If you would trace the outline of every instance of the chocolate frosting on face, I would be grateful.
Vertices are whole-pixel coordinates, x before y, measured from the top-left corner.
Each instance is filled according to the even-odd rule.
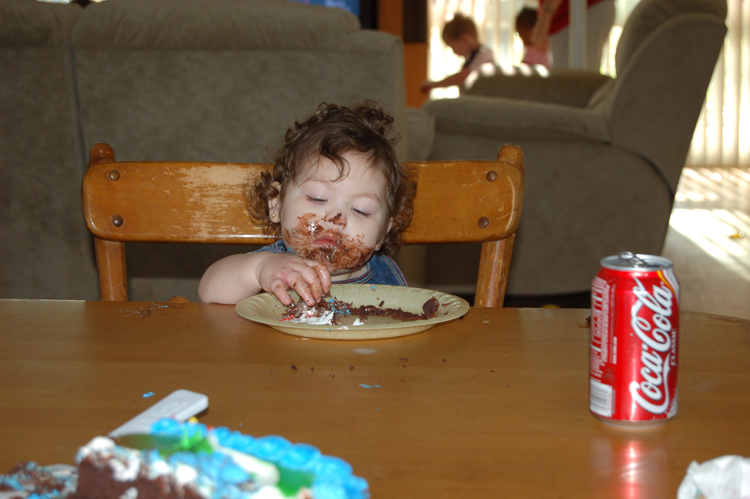
[[[338,213],[330,217],[321,216],[311,213],[299,217],[297,225],[293,228],[284,230],[284,241],[294,253],[306,259],[318,261],[325,264],[331,273],[342,271],[355,271],[363,267],[374,252],[374,248],[365,244],[363,240],[363,235],[350,236],[345,234],[340,230],[346,226],[346,222],[342,220],[342,215]],[[320,223],[325,221],[327,226],[333,226],[333,229],[327,229]]]

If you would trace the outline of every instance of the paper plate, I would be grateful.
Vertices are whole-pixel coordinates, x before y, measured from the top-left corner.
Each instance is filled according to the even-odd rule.
[[[368,316],[362,326],[352,326],[355,317],[345,317],[339,325],[321,325],[295,324],[278,320],[284,315],[286,308],[273,293],[263,293],[244,300],[236,305],[236,312],[243,317],[269,326],[284,333],[310,338],[356,340],[387,338],[409,335],[427,330],[437,324],[455,319],[467,313],[469,309],[468,302],[456,296],[438,291],[407,287],[383,285],[354,284],[338,285],[331,285],[330,296],[339,300],[350,303],[354,306],[371,305],[383,308],[400,308],[405,311],[422,314],[422,305],[432,297],[436,298],[440,306],[436,317],[424,320],[400,321],[386,317],[378,317]],[[300,299],[293,290],[290,294],[295,302]]]

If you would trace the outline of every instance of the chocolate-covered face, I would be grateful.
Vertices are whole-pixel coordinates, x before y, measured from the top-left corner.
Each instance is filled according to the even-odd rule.
[[[348,163],[348,172],[344,178],[337,180],[339,173],[337,166],[326,158],[321,158],[317,165],[308,166],[296,183],[287,186],[282,200],[274,199],[269,201],[269,210],[279,212],[282,236],[287,247],[304,258],[319,261],[325,264],[331,274],[341,280],[356,276],[363,268],[381,242],[390,227],[390,221],[386,216],[386,183],[382,173],[369,167],[366,157],[360,154],[347,153],[342,156]]]

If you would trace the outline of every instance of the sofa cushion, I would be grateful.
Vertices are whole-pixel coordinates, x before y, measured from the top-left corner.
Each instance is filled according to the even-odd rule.
[[[91,49],[171,50],[184,49],[221,50],[275,50],[331,47],[336,44],[349,33],[360,30],[359,19],[345,10],[304,4],[285,0],[224,0],[220,2],[205,0],[109,0],[105,2],[90,5],[84,10],[85,26],[75,31],[73,39],[76,48]]]
[[[616,66],[618,73],[624,70],[634,53],[645,39],[653,33],[659,26],[673,18],[689,12],[710,14],[724,20],[727,14],[727,7],[725,2],[721,2],[702,0],[642,0],[631,13],[624,27],[617,47],[616,58]]]
[[[463,96],[456,99],[445,99],[429,101],[422,108],[437,119],[436,132],[492,138],[497,141],[499,147],[505,143],[528,140],[581,140],[608,143],[612,138],[604,115],[590,110],[556,104],[538,103],[514,99],[474,96]]]
[[[0,5],[0,47],[6,48],[17,47],[29,48],[34,47],[59,47],[67,45],[70,31],[82,9],[79,4],[65,5],[59,5],[44,3],[34,0],[1,0]]]

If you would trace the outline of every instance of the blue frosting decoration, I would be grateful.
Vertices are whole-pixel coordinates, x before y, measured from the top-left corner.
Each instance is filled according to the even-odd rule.
[[[187,437],[212,435],[220,446],[232,449],[272,463],[284,471],[311,473],[315,476],[312,485],[314,499],[369,499],[368,483],[365,479],[352,474],[353,470],[349,463],[337,457],[324,455],[314,446],[307,444],[293,444],[281,436],[267,436],[256,438],[224,427],[208,428],[200,423],[181,423],[172,419],[163,419],[152,425],[152,434],[176,437]],[[184,452],[178,452],[167,457],[170,462],[187,464],[200,469],[214,481],[235,484],[245,482],[249,477],[246,471],[236,466],[230,458],[218,452],[209,454]],[[159,456],[155,453],[154,458]]]

